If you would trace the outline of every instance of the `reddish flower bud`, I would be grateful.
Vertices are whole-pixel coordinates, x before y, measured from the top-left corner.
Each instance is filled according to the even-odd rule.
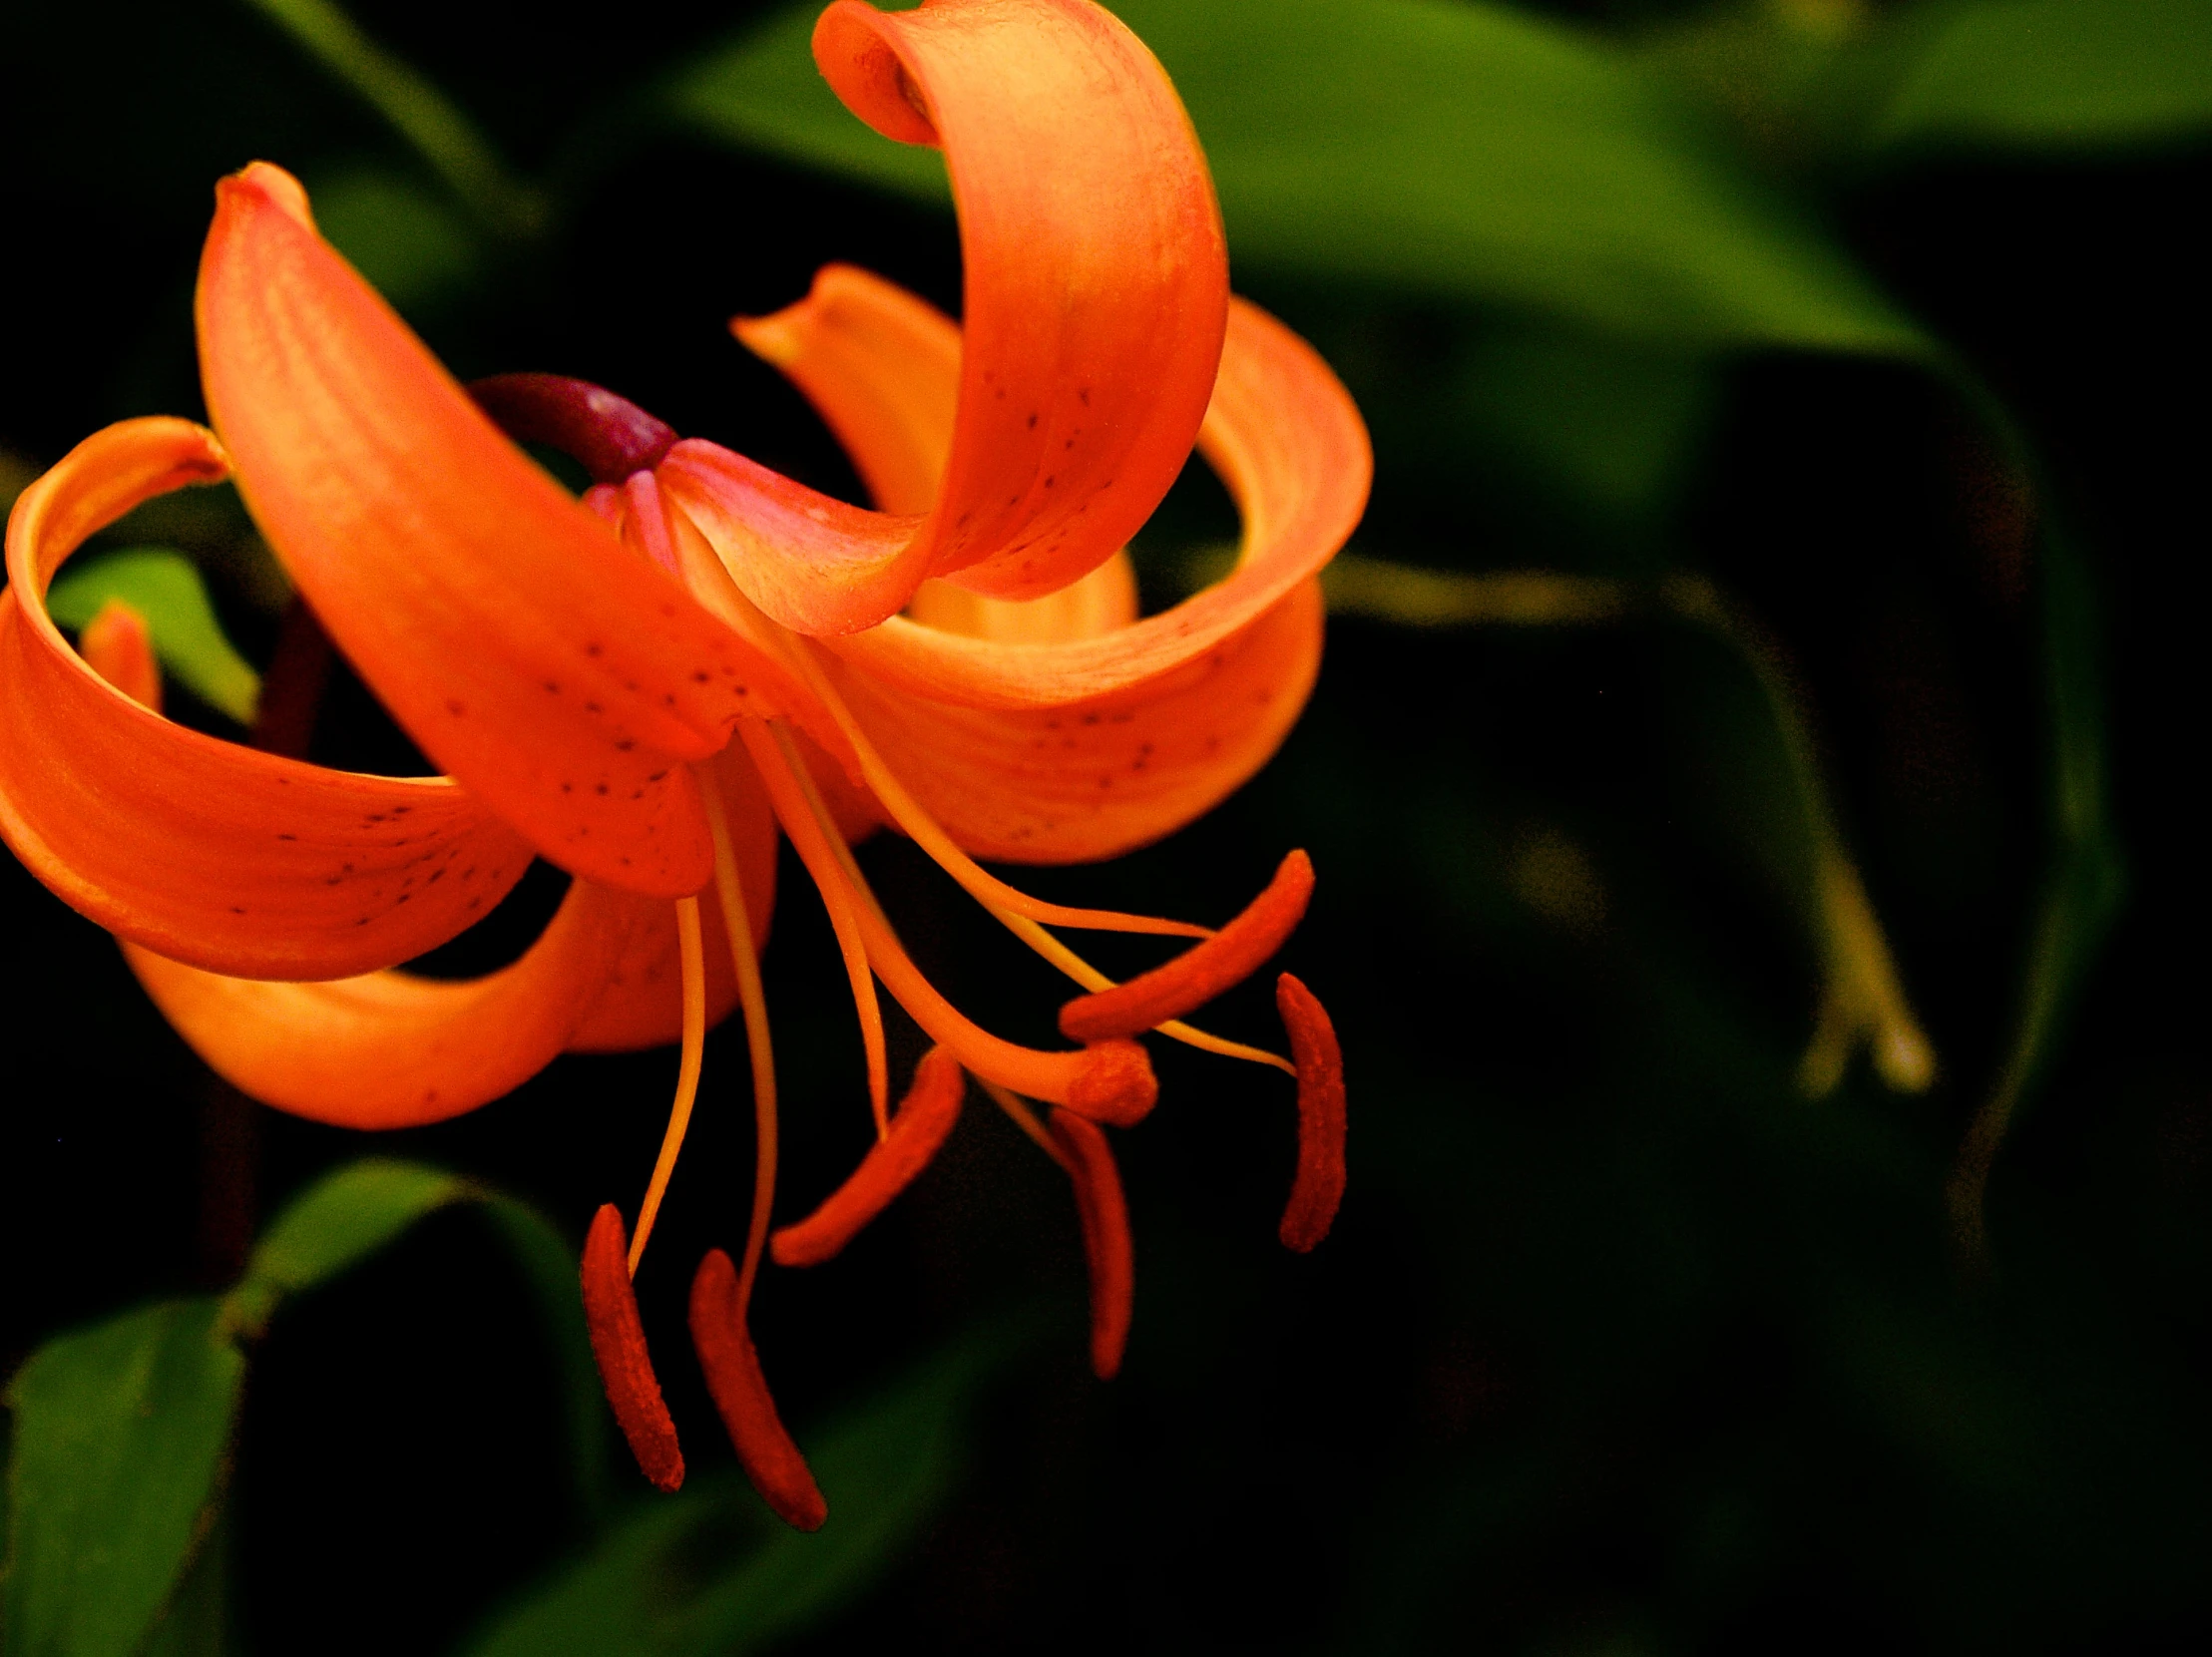
[[[583,380],[543,373],[517,373],[493,376],[472,382],[467,390],[482,411],[514,441],[542,443],[567,455],[585,467],[596,483],[619,484],[635,473],[656,467],[677,440],[675,430],[617,394]]]

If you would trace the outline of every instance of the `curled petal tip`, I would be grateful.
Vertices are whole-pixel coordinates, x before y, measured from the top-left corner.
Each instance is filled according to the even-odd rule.
[[[808,1218],[774,1233],[770,1252],[779,1266],[810,1266],[830,1259],[885,1208],[930,1163],[955,1124],[966,1090],[966,1073],[949,1049],[934,1046],[919,1063],[911,1088],[891,1122],[886,1137],[873,1146],[854,1174]]]
[[[1304,917],[1316,880],[1309,857],[1302,849],[1287,854],[1268,887],[1230,923],[1180,956],[1117,987],[1071,1001],[1062,1008],[1059,1027],[1069,1038],[1089,1041],[1135,1035],[1188,1013],[1251,975],[1277,951]]]
[[[802,1531],[817,1530],[827,1517],[827,1506],[805,1460],[780,1420],[737,1301],[737,1276],[727,1253],[714,1248],[702,1258],[691,1288],[688,1320],[702,1371],[743,1469],[759,1494],[783,1521]]]
[[[235,174],[219,181],[217,188],[219,210],[241,198],[257,201],[272,206],[309,230],[316,228],[306,192],[297,179],[281,167],[256,160]]]
[[[1092,1120],[1121,1127],[1133,1126],[1150,1112],[1157,1100],[1157,1082],[1144,1047],[1128,1038],[1110,1038],[1091,1043],[1064,1102],[1068,1110]]]
[[[599,1209],[587,1238],[581,1268],[583,1298],[591,1342],[608,1400],[643,1472],[660,1489],[672,1492],[683,1483],[684,1467],[674,1429],[651,1362],[627,1262],[627,1234],[619,1210],[611,1203]]]
[[[1278,1234],[1285,1247],[1308,1253],[1328,1234],[1345,1189],[1346,1092],[1340,1046],[1330,1019],[1322,1005],[1299,979],[1285,972],[1278,980],[1276,1002],[1289,1036],[1297,1075],[1299,1124],[1297,1170]]]

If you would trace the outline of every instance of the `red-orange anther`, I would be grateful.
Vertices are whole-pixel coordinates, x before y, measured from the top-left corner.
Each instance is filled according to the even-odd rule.
[[[737,1274],[728,1254],[716,1248],[705,1255],[694,1278],[689,1303],[689,1324],[701,1368],[743,1469],[759,1494],[783,1521],[802,1531],[817,1530],[827,1517],[827,1507],[806,1461],[780,1421],[737,1301]]]
[[[1280,947],[1304,916],[1315,882],[1310,860],[1302,850],[1293,850],[1284,860],[1270,884],[1244,911],[1214,935],[1174,959],[1115,988],[1073,1000],[1060,1011],[1060,1029],[1071,1039],[1090,1041],[1133,1036],[1180,1017],[1249,977]]]
[[[1119,1370],[1129,1330],[1133,1296],[1133,1251],[1124,1196],[1111,1150],[1103,1131],[1083,1115],[1056,1107],[1050,1119],[1050,1129],[1068,1157],[1084,1239],[1090,1280],[1092,1363],[1101,1380],[1110,1380]]]
[[[1324,1008],[1301,981],[1286,972],[1278,980],[1276,1002],[1289,1036],[1298,1081],[1299,1134],[1297,1171],[1279,1230],[1280,1240],[1293,1251],[1308,1252],[1327,1235],[1345,1190],[1346,1095],[1341,1052],[1332,1022]]]
[[[1095,1041],[1087,1047],[1083,1063],[1068,1091],[1064,1106],[1080,1115],[1117,1127],[1133,1126],[1145,1117],[1157,1101],[1157,1081],[1143,1046],[1125,1037]]]
[[[775,1232],[770,1253],[780,1266],[817,1265],[835,1256],[856,1233],[874,1219],[932,1160],[957,1120],[966,1089],[966,1074],[949,1049],[933,1047],[924,1055],[885,1138],[873,1145],[853,1174],[806,1219]]]
[[[651,1363],[627,1262],[628,1235],[620,1213],[613,1203],[599,1209],[587,1238],[582,1261],[582,1293],[591,1342],[608,1400],[643,1472],[660,1489],[672,1492],[682,1484],[684,1467],[675,1432]]]

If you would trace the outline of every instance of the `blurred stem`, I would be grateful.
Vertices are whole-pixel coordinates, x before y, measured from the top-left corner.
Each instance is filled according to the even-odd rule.
[[[2088,573],[2054,525],[2043,524],[2038,563],[2050,770],[2046,809],[2050,846],[2029,942],[2014,1033],[1991,1090],[1969,1124],[1946,1189],[1957,1267],[1967,1281],[1986,1280],[1991,1266],[1987,1220],[1987,1194],[1991,1171],[2020,1106],[2057,1047],[2069,1005],[2119,905],[2125,877],[2109,823],[2102,735],[2103,717],[2094,599]]]
[[[1330,609],[1414,625],[1493,624],[1550,625],[1616,621],[1656,613],[1693,624],[1727,644],[1751,671],[1782,744],[1794,795],[1811,846],[1810,903],[1822,959],[1822,991],[1814,1035],[1798,1070],[1801,1087],[1812,1096],[1825,1096],[1840,1083],[1855,1045],[1866,1042],[1884,1082],[1900,1091],[1924,1091],[1933,1081],[1936,1058],[1903,991],[1889,947],[1837,822],[1801,688],[1778,641],[1739,604],[1702,576],[1673,576],[1653,585],[1529,571],[1467,576],[1417,570],[1347,554],[1335,560],[1323,576]]]
[[[2031,444],[2003,401],[1963,364],[1947,359],[1938,365],[1941,376],[1978,419],[2003,465],[2021,485],[2036,521],[2034,545],[2047,748],[2046,861],[2029,936],[2013,1033],[1991,1090],[1969,1124],[1946,1188],[1955,1264],[1963,1281],[1981,1282],[1991,1272],[1986,1198],[1991,1168],[2013,1122],[2058,1045],[2071,1002],[2117,910],[2125,879],[2110,821],[2104,753],[2104,715],[2096,596],[2090,573],[2047,505],[2049,494]]]
[[[487,228],[504,237],[528,241],[547,229],[552,211],[543,193],[512,175],[491,145],[459,107],[411,67],[370,40],[332,0],[246,0],[384,118]]]

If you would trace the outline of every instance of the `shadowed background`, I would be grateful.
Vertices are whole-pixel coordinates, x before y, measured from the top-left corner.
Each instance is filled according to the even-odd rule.
[[[1318,344],[1358,397],[1378,444],[1377,492],[1355,554],[1455,574],[1534,570],[1640,585],[1694,571],[1755,616],[1795,675],[1835,809],[1940,1064],[1927,1093],[1891,1092],[1860,1057],[1825,1099],[1798,1085],[1822,975],[1781,743],[1742,652],[1664,617],[1563,626],[1426,626],[1340,614],[1313,705],[1273,765],[1206,821],[1114,865],[1038,874],[1045,896],[1221,921],[1299,844],[1321,873],[1313,915],[1283,958],[1335,1013],[1350,1069],[1352,1186],[1335,1235],[1309,1259],[1274,1245],[1293,1133],[1282,1077],[1164,1050],[1161,1110],[1118,1142],[1137,1236],[1137,1317],[1124,1376],[1103,1387],[1083,1368],[1081,1247],[1064,1180],[999,1117],[971,1107],[937,1167],[831,1267],[764,1276],[754,1327],[800,1444],[995,1318],[1025,1331],[973,1386],[956,1447],[881,1561],[777,1632],[785,1649],[1643,1652],[2197,1649],[2212,1632],[2204,1391],[2212,1365],[2212,1066],[2202,1045],[2208,892],[2191,792],[2209,700],[2202,665],[2205,110],[2020,142],[1956,125],[1894,157],[1848,138],[1790,65],[1881,34],[1892,13],[1777,2],[1718,13],[1619,3],[1548,11],[1663,97],[1759,203],[1784,200],[1940,350],[1816,349],[1668,314],[1634,267],[1595,299],[1537,248],[1492,263],[1294,235],[1258,208],[1266,110],[1191,102],[1221,169],[1236,283]],[[0,458],[10,493],[100,423],[140,413],[199,414],[190,289],[216,178],[258,156],[300,173],[327,228],[462,376],[534,368],[603,381],[667,420],[839,494],[859,486],[800,398],[728,338],[725,318],[787,304],[830,258],[874,267],[958,311],[958,240],[927,187],[836,161],[726,50],[774,10],[678,0],[643,11],[363,1],[352,18],[469,113],[553,212],[506,224],[252,4],[8,4],[0,25],[11,234],[0,272]],[[454,1208],[276,1322],[252,1369],[227,1515],[234,1651],[458,1651],[564,1569],[597,1523],[572,1496],[553,1344],[482,1217]],[[0,1116],[0,1371],[61,1330],[147,1298],[229,1282],[254,1228],[319,1172],[373,1148],[458,1169],[537,1204],[574,1241],[600,1201],[635,1202],[661,1131],[674,1053],[568,1059],[474,1117],[375,1143],[240,1104],[167,1032],[102,935],[11,864],[0,878],[11,1077]],[[2054,647],[2089,659],[2111,930],[2088,918],[1990,1189],[1987,1267],[1958,1258],[1945,1181],[2015,1040],[2052,849]],[[868,1140],[858,1035],[820,903],[787,853],[765,969],[786,1097],[785,1219],[829,1189]],[[723,1029],[641,1297],[695,1467],[728,1460],[679,1337],[685,1262],[741,1236],[752,1154],[741,1035]],[[922,963],[981,1023],[1043,1040],[1059,988],[907,844],[881,837],[860,855]],[[106,537],[193,553],[240,650],[265,663],[275,618],[241,518],[218,498]],[[1127,14],[1179,77],[1232,87],[1257,7],[1154,1]],[[1148,609],[1171,603],[1235,520],[1198,466],[1136,546]],[[1336,151],[1376,192],[1463,189],[1480,223],[1528,163],[1509,149],[1456,169],[1415,138]],[[314,758],[367,769],[420,766],[363,690],[341,675],[315,731]],[[1327,118],[1406,97],[1351,56],[1315,62],[1310,175],[1332,154]],[[446,971],[511,958],[559,897],[543,872]],[[677,1600],[759,1540],[744,1526],[698,1534],[657,1588]],[[2040,473],[2030,499],[1967,380],[2008,407]],[[1226,1035],[1270,1039],[1273,1009],[1249,988],[1214,1011]],[[2087,581],[2052,598],[2048,548],[2058,533]],[[1469,106],[1512,108],[1512,86],[1469,83]],[[627,1464],[610,1473],[618,1510],[648,1493]],[[895,1071],[922,1045],[894,1013]],[[182,695],[179,716],[236,734]]]

